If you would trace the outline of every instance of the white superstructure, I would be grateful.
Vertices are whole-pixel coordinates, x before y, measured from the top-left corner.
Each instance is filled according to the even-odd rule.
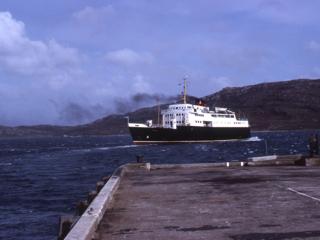
[[[186,126],[209,127],[249,127],[249,123],[247,119],[241,120],[237,119],[235,113],[225,108],[220,108],[216,107],[212,112],[208,107],[199,105],[187,104],[172,104],[166,109],[161,111],[162,119],[162,127],[167,128],[171,128],[175,129],[178,126]]]

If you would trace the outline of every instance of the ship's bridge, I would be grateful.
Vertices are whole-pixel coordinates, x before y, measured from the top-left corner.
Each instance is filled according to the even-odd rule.
[[[171,104],[173,105],[169,105],[168,109],[162,110],[162,113],[169,112],[176,112],[180,111],[189,112],[209,112],[209,108],[205,106],[198,105],[186,104]]]
[[[189,118],[190,120],[190,114],[199,114],[199,116],[202,116],[202,114],[207,113],[209,114],[210,112],[208,107],[198,105],[188,104],[173,104],[168,106],[168,108],[161,111],[163,127],[171,128],[175,128],[175,126],[180,125],[189,125],[190,123]]]

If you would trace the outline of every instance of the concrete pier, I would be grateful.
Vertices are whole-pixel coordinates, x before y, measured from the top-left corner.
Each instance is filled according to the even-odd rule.
[[[290,165],[284,166],[243,166],[232,163],[227,168],[225,164],[154,165],[127,165],[116,188],[112,190],[112,201],[108,200],[106,210],[92,229],[86,231],[94,233],[83,238],[76,239],[184,239],[226,239],[241,240],[320,239],[320,168]],[[72,236],[77,236],[75,230]]]

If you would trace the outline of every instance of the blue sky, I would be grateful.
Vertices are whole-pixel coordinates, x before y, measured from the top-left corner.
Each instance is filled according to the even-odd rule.
[[[149,100],[132,102],[132,96],[141,93],[171,95],[178,94],[181,90],[178,84],[184,76],[189,76],[189,94],[200,96],[208,95],[225,87],[241,86],[263,82],[277,81],[301,78],[320,78],[320,13],[320,1],[316,0],[301,1],[297,0],[175,0],[117,0],[111,1],[58,0],[54,1],[34,0],[23,1],[17,0],[1,0],[0,8],[0,125],[61,124],[75,124],[87,122],[111,113],[126,111],[147,104],[155,104]]]

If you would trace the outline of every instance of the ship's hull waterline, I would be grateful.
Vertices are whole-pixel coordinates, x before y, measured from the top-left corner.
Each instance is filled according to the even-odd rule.
[[[238,128],[234,127],[205,127],[183,126],[178,126],[177,129],[156,127],[129,127],[130,132],[134,143],[137,144],[160,143],[178,143],[201,142],[209,142],[219,140],[246,139],[251,136],[249,127],[244,127]]]

